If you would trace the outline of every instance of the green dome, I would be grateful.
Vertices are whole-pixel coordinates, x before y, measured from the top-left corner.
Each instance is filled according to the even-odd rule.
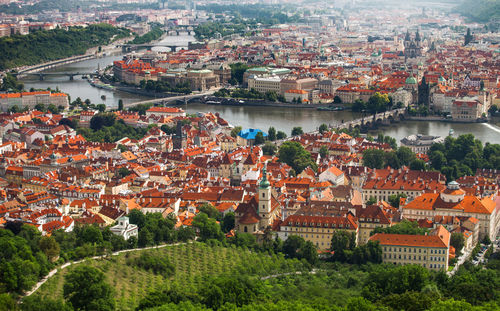
[[[262,189],[266,189],[270,187],[270,184],[268,180],[267,179],[267,165],[266,163],[262,171],[263,177],[260,183],[260,188]]]
[[[417,84],[417,80],[413,77],[411,76],[407,78],[405,83],[408,84]]]
[[[446,81],[441,75],[438,80],[440,82],[446,82]]]

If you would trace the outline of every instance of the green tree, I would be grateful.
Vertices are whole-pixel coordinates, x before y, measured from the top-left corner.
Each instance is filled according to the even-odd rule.
[[[265,139],[262,132],[258,132],[255,137],[254,144],[256,145],[260,145],[264,143],[265,141]]]
[[[399,223],[390,227],[385,228],[379,227],[378,227],[373,230],[373,234],[378,233],[400,234],[413,235],[423,235],[427,234],[428,230],[428,229],[419,227],[417,221],[412,221],[404,220]]]
[[[35,105],[34,109],[38,111],[45,112],[46,110],[46,108],[44,104],[40,103],[36,105]]]
[[[104,104],[98,104],[97,106],[96,104],[96,108],[97,108],[99,112],[103,113],[106,109],[106,105]]]
[[[271,142],[272,141],[276,140],[276,129],[273,127],[269,127],[268,132],[268,138]]]
[[[397,194],[391,195],[388,197],[388,201],[390,205],[396,208],[399,208],[400,204],[400,200],[401,198],[405,198],[407,197],[406,194],[402,193],[404,194]]]
[[[25,297],[22,302],[20,310],[25,311],[49,311],[47,310],[56,311],[70,311],[75,310],[69,305],[64,303],[63,299],[52,299],[49,297],[45,297],[43,298],[39,296],[35,295],[30,295],[32,296]],[[13,308],[8,310],[14,310]]]
[[[90,121],[90,128],[97,131],[104,127],[114,126],[116,117],[114,113],[99,113],[92,117]]]
[[[267,140],[262,148],[263,153],[266,155],[271,155],[271,156],[275,154],[277,149],[277,146],[273,143]]]
[[[234,127],[231,131],[231,136],[233,137],[237,137],[238,133],[242,130],[242,127],[241,126],[238,126]]]
[[[334,103],[337,104],[343,103],[342,102],[342,101],[340,97],[339,96],[335,96],[334,99]]]
[[[199,237],[201,241],[206,241],[212,239],[221,241],[224,239],[224,235],[221,230],[220,226],[215,219],[209,217],[204,213],[200,213],[195,216],[192,223],[193,227],[197,229],[199,233]]]
[[[282,131],[278,131],[276,137],[278,140],[282,140],[286,138],[287,137],[286,133],[285,133]]]
[[[39,246],[41,251],[46,255],[48,259],[52,261],[56,259],[59,256],[60,250],[59,244],[57,242],[54,237],[49,237],[45,236],[40,239]]]
[[[320,156],[324,159],[325,158],[329,155],[329,152],[328,147],[324,146],[321,146],[320,150],[319,151]]]
[[[229,212],[225,214],[222,220],[222,223],[221,228],[224,233],[227,233],[233,229],[234,229],[235,225],[235,216],[234,212]]]
[[[386,111],[388,106],[390,102],[390,100],[387,94],[382,94],[378,92],[375,93],[375,94],[370,97],[368,103],[367,102],[366,107],[371,113],[375,113],[379,112]]]
[[[363,101],[364,100],[358,99],[353,103],[352,108],[352,110],[356,112],[360,112],[366,109],[367,108],[365,102]]]
[[[292,167],[297,174],[300,174],[306,167],[310,166],[314,169],[316,168],[316,164],[312,160],[311,156],[309,152],[305,150],[301,144],[297,142],[285,141],[281,146],[278,153],[279,161],[287,164]]]
[[[124,106],[123,101],[122,99],[119,99],[118,104],[118,109],[119,111],[123,111],[124,110]]]
[[[414,159],[410,164],[410,169],[413,170],[425,171],[426,169],[426,165],[424,160],[418,159]]]
[[[112,289],[105,281],[105,277],[103,273],[95,268],[85,265],[76,267],[65,276],[65,282],[63,288],[63,295],[66,300],[70,302],[75,310],[83,310],[87,311],[102,310],[115,310],[115,302],[113,298],[113,293]]]
[[[323,125],[322,123],[319,127],[319,133],[321,133],[321,134],[327,131],[328,131],[328,127],[327,125],[323,123]]]
[[[416,158],[415,154],[410,148],[402,146],[398,148],[396,152],[397,158],[398,158],[401,165],[405,166],[409,166],[413,160],[414,161]]]
[[[352,252],[356,245],[356,238],[354,233],[349,232],[345,230],[335,230],[332,235],[331,244],[330,250],[334,252],[333,257],[334,260],[342,261],[343,262],[349,260],[351,256]]]
[[[385,153],[383,150],[377,149],[366,149],[363,153],[363,165],[366,166],[370,168],[375,168],[379,169],[383,168],[385,161]]]
[[[48,111],[54,114],[55,114],[59,113],[59,108],[57,107],[53,104],[49,104],[47,108]]]
[[[238,84],[242,84],[243,82],[243,76],[245,72],[248,68],[248,65],[244,63],[238,62],[239,63],[232,64],[230,65],[231,71],[231,78],[234,78],[237,82]]]
[[[457,254],[460,253],[463,248],[465,244],[465,241],[463,233],[459,232],[455,232],[451,234],[450,241],[450,245],[454,247],[456,251]]]
[[[291,132],[291,136],[298,136],[303,134],[304,133],[302,129],[302,127],[294,127]]]
[[[17,309],[16,300],[10,295],[6,293],[1,293],[0,296],[0,311],[10,311],[15,310]],[[44,311],[47,310],[46,308]]]

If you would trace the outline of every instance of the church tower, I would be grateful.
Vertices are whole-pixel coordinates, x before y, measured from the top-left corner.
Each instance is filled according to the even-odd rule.
[[[267,169],[265,164],[262,173],[263,177],[259,185],[258,196],[258,213],[261,218],[260,223],[260,228],[263,229],[270,225],[272,221],[271,218],[271,189],[269,181],[267,179]]]

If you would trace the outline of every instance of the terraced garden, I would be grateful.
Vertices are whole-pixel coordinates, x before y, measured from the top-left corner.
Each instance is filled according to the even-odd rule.
[[[89,260],[83,263],[100,269],[106,274],[108,283],[115,288],[116,310],[134,310],[140,301],[148,292],[163,286],[168,288],[174,284],[187,290],[195,290],[204,277],[213,275],[245,273],[257,276],[261,276],[287,272],[305,270],[304,264],[297,260],[289,260],[279,255],[251,252],[245,249],[229,247],[210,246],[202,243],[185,244],[165,247],[158,249],[125,253],[107,259]],[[139,268],[127,265],[127,259],[139,256],[143,252],[151,252],[168,258],[171,263],[175,265],[175,273],[173,277],[166,279],[160,274],[156,275],[151,271],[146,271]],[[58,272],[50,279],[34,294],[43,297],[62,298],[64,279],[64,275],[77,265],[75,265]]]

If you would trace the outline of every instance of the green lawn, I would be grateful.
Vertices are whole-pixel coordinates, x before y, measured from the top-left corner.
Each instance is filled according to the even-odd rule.
[[[286,260],[280,256],[256,253],[236,248],[212,247],[202,243],[193,243],[184,245],[170,246],[158,249],[145,250],[151,252],[157,252],[169,258],[176,268],[174,277],[167,279],[136,267],[128,266],[126,262],[127,257],[138,257],[142,251],[135,251],[114,256],[110,259],[87,260],[86,264],[99,268],[106,274],[108,283],[115,288],[116,310],[134,310],[140,301],[149,291],[162,286],[170,287],[174,282],[180,286],[187,289],[191,288],[195,289],[196,284],[202,281],[204,276],[243,272],[255,275],[267,275],[282,272],[300,270],[303,266],[298,260]],[[50,279],[34,294],[42,297],[61,298],[63,293],[64,275],[77,265],[73,265],[59,272]]]

